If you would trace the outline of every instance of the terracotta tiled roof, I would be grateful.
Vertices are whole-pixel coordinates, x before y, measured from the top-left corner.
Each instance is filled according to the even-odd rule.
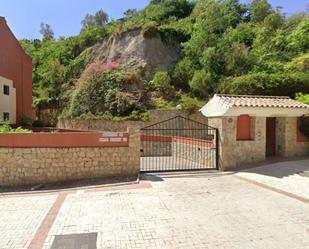
[[[308,108],[309,110],[309,105],[299,102],[290,98],[291,97],[283,96],[265,96],[243,95],[234,95],[220,94],[215,95],[221,98],[219,99],[222,101],[230,107],[267,107],[288,108]]]

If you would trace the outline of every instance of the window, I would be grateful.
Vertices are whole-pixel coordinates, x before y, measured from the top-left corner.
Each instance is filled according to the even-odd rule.
[[[237,140],[252,140],[252,118],[248,115],[242,115],[238,117],[237,122]]]
[[[6,95],[10,95],[10,89],[8,85],[4,85],[3,88],[3,94]]]
[[[308,137],[301,132],[300,129],[302,121],[302,119],[305,117],[298,117],[297,120],[297,127],[296,125],[297,131],[297,140],[298,142],[302,142],[309,141]]]
[[[5,121],[9,121],[10,116],[9,112],[4,112],[3,115],[3,120]]]

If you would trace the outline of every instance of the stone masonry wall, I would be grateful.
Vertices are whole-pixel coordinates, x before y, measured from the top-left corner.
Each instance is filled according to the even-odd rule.
[[[236,141],[236,135],[237,117],[225,117],[223,118],[209,118],[209,125],[218,128],[219,132],[219,165],[221,170],[226,170],[235,169],[237,166],[264,161],[266,158],[266,117],[254,117],[253,139],[246,141]],[[276,155],[286,157],[305,156],[309,155],[309,141],[297,141],[297,117],[278,117],[276,120]]]
[[[285,132],[286,128],[286,118],[284,117],[278,117],[280,118],[276,118],[276,154],[280,156],[284,156],[286,149],[286,136]]]
[[[127,127],[132,126],[142,128],[174,117],[180,115],[194,120],[202,123],[207,125],[207,118],[202,115],[201,113],[197,112],[191,115],[189,115],[186,111],[180,110],[149,110],[149,114],[150,120],[146,122],[140,121],[117,121],[95,120],[68,119],[59,119],[57,124],[57,128],[66,129],[89,130],[115,131],[126,131]]]
[[[253,140],[247,141],[236,141],[236,155],[235,153],[236,159],[236,166],[240,166],[246,164],[248,164],[265,161],[266,157],[266,118],[264,117],[255,117],[255,122],[253,134]],[[236,137],[236,126],[235,128],[235,139]],[[236,120],[235,118],[235,124],[237,121]]]
[[[254,123],[253,137],[254,139],[246,141],[237,141],[236,138],[237,117],[225,117],[221,118],[209,118],[209,125],[218,128],[219,132],[219,166],[221,170],[230,170],[242,165],[247,164],[258,162],[265,160],[266,134],[266,118],[262,117],[257,117],[254,119],[255,125]]]
[[[141,141],[143,150],[142,155],[142,156],[146,157],[165,156],[172,156],[172,142],[168,142],[152,141]]]
[[[177,158],[181,158],[186,160],[191,163],[191,167],[200,168],[216,168],[216,148],[210,146],[208,147],[201,144],[195,143],[197,144],[189,144],[178,142],[173,142],[172,145],[172,155]]]
[[[140,169],[140,134],[130,129],[129,143],[129,147],[113,147],[79,148],[0,148],[0,186],[21,186],[74,180],[98,178],[125,177],[137,177]]]
[[[290,117],[288,118],[277,118],[277,133],[276,131],[277,139],[277,151],[280,155],[285,157],[304,156],[308,156],[309,154],[309,142],[307,141],[297,141],[297,118]]]

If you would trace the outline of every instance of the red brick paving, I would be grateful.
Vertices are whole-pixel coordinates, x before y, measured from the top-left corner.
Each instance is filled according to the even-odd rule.
[[[277,193],[299,201],[303,202],[307,204],[309,204],[309,199],[293,194],[277,188],[261,183],[250,179],[248,179],[244,177],[238,176],[233,176],[238,179],[246,182],[257,186],[263,188]]]
[[[28,248],[29,249],[41,249],[44,245],[45,241],[52,226],[57,216],[60,209],[66,198],[69,193],[74,193],[75,191],[62,191],[58,193],[58,196],[52,207],[50,209],[48,213],[42,222],[30,244]],[[150,188],[152,187],[149,181],[140,181],[139,183],[114,186],[105,187],[90,189],[85,190],[85,192],[94,192],[109,191],[120,190],[139,189]],[[47,193],[41,194],[44,195],[49,194]]]
[[[30,244],[28,248],[29,249],[40,249],[43,247],[49,231],[51,228],[57,216],[57,215],[69,192],[60,192],[56,200],[46,216],[42,222],[40,226]]]
[[[109,191],[122,190],[139,189],[151,188],[152,187],[149,181],[140,181],[139,183],[131,184],[122,185],[114,186],[105,187],[99,188],[89,189],[85,190],[85,193],[96,192]]]

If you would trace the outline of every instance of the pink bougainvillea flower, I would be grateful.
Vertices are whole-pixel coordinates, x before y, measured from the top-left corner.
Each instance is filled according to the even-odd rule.
[[[82,81],[86,80],[89,76],[94,75],[97,73],[100,73],[106,71],[110,71],[114,69],[119,68],[121,64],[120,60],[114,60],[116,61],[111,61],[104,63],[102,63],[98,61],[91,63],[87,65],[85,70],[82,74],[78,80],[75,84],[75,87],[78,88],[80,87]]]

